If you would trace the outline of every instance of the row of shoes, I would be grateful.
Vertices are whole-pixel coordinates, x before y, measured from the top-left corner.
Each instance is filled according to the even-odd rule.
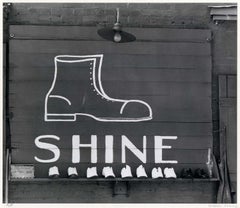
[[[204,169],[197,168],[194,172],[191,168],[185,169],[186,168],[182,169],[181,174],[181,178],[209,178],[208,174],[206,173]]]
[[[159,178],[163,178],[165,176],[165,178],[177,178],[177,177],[173,168],[168,168],[166,167],[163,172],[161,168],[159,167],[157,168],[153,168],[151,173],[153,179]],[[102,176],[106,178],[115,178],[115,175],[113,171],[112,167],[107,166],[102,169]],[[133,177],[132,173],[131,168],[128,164],[125,168],[124,166],[121,171],[121,177],[124,178],[131,178]],[[136,172],[137,178],[148,178],[148,176],[146,172],[144,167],[141,165],[136,169]],[[86,174],[87,178],[97,178],[98,176],[96,167],[89,167]],[[55,166],[49,168],[49,177],[52,178],[57,178],[60,176],[59,171],[57,166]],[[68,177],[71,178],[78,178],[78,175],[76,167],[69,167],[68,170]],[[164,172],[164,176],[163,175]]]

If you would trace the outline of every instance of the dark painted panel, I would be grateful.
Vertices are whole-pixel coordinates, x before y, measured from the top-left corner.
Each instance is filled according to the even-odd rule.
[[[128,81],[103,81],[103,85],[107,94],[112,97],[117,97],[136,98],[152,96],[165,96],[163,97],[171,96],[176,97],[181,96],[186,99],[188,96],[192,98],[197,93],[199,98],[207,98],[211,96],[211,83],[203,83],[181,82],[144,82],[143,86],[140,81],[136,82]],[[34,98],[34,101],[41,101],[45,94],[46,87],[51,85],[51,82],[44,81],[45,86],[41,86],[42,81],[32,81],[19,81],[11,82],[11,86],[9,90],[11,102],[17,99],[22,99],[22,92],[27,92],[28,97]],[[65,81],[60,81],[59,92],[63,89],[71,86],[72,85]],[[76,94],[78,92],[70,91],[69,94],[70,95]],[[29,89],[28,84],[31,84],[34,88]],[[78,95],[82,96],[83,92],[79,92]],[[84,85],[84,80],[79,84]],[[114,82],[114,88],[112,86]]]
[[[139,66],[135,66],[135,68],[131,67],[122,67],[115,68],[114,63],[112,68],[110,65],[108,68],[104,67],[102,73],[102,81],[117,81],[126,82],[130,81],[147,82],[188,82],[207,83],[211,83],[210,76],[210,72],[206,68],[202,68],[189,70],[185,70],[184,68],[180,69],[158,68],[151,68],[151,64],[149,67],[141,68]],[[44,81],[53,79],[54,67],[45,67],[45,66],[29,68],[28,66],[22,66],[18,69],[14,68],[10,68],[10,80],[31,81],[35,80],[38,81]],[[66,77],[59,77],[58,81],[59,80],[63,80],[67,81],[78,80],[84,81],[86,78],[80,70],[72,70],[73,72]],[[26,76],[23,75],[22,71],[26,71]]]
[[[10,188],[11,197],[9,202],[13,203],[15,202],[22,203],[20,202],[29,203],[42,203],[44,201],[49,203],[53,202],[58,203],[110,203],[162,203],[204,203],[214,203],[216,200],[217,182],[197,182],[187,181],[185,182],[173,180],[168,181],[136,182],[130,182],[130,187],[129,198],[125,195],[118,195],[112,198],[112,182],[84,182],[58,182],[54,181],[42,183],[43,182],[35,183],[27,183],[23,182],[11,183]],[[35,190],[39,190],[40,189],[42,190],[37,195]]]
[[[211,147],[211,137],[209,136],[181,136],[174,140],[165,140],[163,141],[163,145],[169,145],[174,149],[180,149],[184,147],[184,149],[206,149]],[[30,148],[35,148],[34,140],[40,135],[35,134],[31,135],[27,134],[26,135],[20,134],[12,134],[13,138],[15,138],[12,143],[12,148]],[[62,149],[67,148],[72,148],[72,135],[65,134],[64,136],[62,133],[61,142],[55,141],[50,139],[46,139],[43,141],[48,141],[53,144],[57,145],[58,147]],[[137,132],[132,132],[134,133],[125,135],[137,148],[142,149],[143,143],[143,135]],[[98,148],[105,148],[105,135],[99,135],[98,133],[97,137],[98,139],[97,144]],[[147,147],[150,148],[154,148],[154,136],[159,136],[157,135],[145,135],[147,138]],[[114,135],[114,148],[121,148],[121,135]],[[82,134],[80,135],[81,141],[81,143],[90,143],[90,141],[91,135]],[[20,141],[16,138],[21,138],[19,137],[24,137],[24,141]]]
[[[209,114],[210,111],[204,111],[200,113],[201,108],[199,105],[198,108],[188,108],[186,109],[182,108],[176,109],[166,108],[162,108],[161,110],[156,108],[153,112],[154,114],[153,121],[156,122],[189,122],[187,123],[194,122],[199,122],[199,123],[203,122],[208,123],[206,122],[211,122],[211,117]],[[36,113],[36,109],[38,111],[42,110],[43,107],[41,107],[33,109],[26,106],[26,108],[21,108],[15,109],[11,108],[11,111],[12,121],[20,121],[18,122],[30,121],[34,122],[37,119],[41,120],[45,117],[43,117],[43,112],[42,114]],[[84,116],[77,116],[77,120],[82,121],[89,120],[95,120]],[[135,112],[137,113],[141,113],[141,109],[136,109]],[[107,114],[108,109],[107,107],[104,112],[106,112]],[[104,111],[98,111],[99,114]],[[54,107],[54,104],[53,106],[47,105],[50,107]],[[83,111],[87,113],[90,111]],[[60,111],[56,111],[57,114]],[[95,115],[97,114],[92,114]],[[112,115],[114,114],[109,114]]]
[[[36,122],[11,122],[11,127],[13,134],[19,134],[23,135],[30,134],[28,135],[34,134],[38,135],[47,134],[51,134],[62,135],[66,134],[65,128],[69,130],[70,133],[75,134],[83,134],[116,135],[123,135],[136,132],[135,133],[143,135],[161,135],[194,136],[212,136],[212,123],[195,123],[191,122],[187,123],[168,122],[170,123],[162,122],[144,122],[144,126],[142,123],[102,123],[93,121],[71,122],[64,123],[58,122],[46,122],[48,123],[42,121]],[[25,129],[27,125],[30,128]],[[19,138],[14,138],[17,140]]]
[[[137,96],[133,98],[141,98],[141,100],[145,101],[151,106],[153,113],[153,121],[159,121],[194,122],[211,122],[211,110],[207,108],[211,102],[211,98],[198,98],[190,100],[190,96],[186,97],[180,96],[145,96],[137,97]],[[12,119],[18,121],[29,121],[37,119],[42,119],[44,115],[44,101],[45,97],[42,97],[42,100],[38,102],[35,101],[34,98],[28,97],[29,98],[25,101],[21,99],[10,99],[10,111],[12,114]],[[95,115],[100,115],[103,110],[106,114],[111,115],[108,111],[110,110],[118,112],[121,105],[108,105],[109,103],[100,102],[101,100],[94,99],[95,102],[89,102],[84,105],[72,107],[71,112],[76,113],[89,113]],[[52,113],[56,113],[69,112],[68,106],[57,103],[49,103],[48,106]],[[137,113],[141,113],[144,109],[137,107],[133,110]],[[82,120],[86,119],[86,116],[78,116],[78,119]],[[129,97],[123,96],[120,98],[131,98]],[[204,103],[200,106],[198,104],[200,103]]]
[[[19,39],[64,39],[95,40],[104,40],[98,36],[97,31],[98,27],[85,27],[73,26],[69,27],[65,26],[40,26],[20,25],[22,26],[16,25],[10,25],[10,33],[14,34],[14,38]],[[184,30],[180,29],[176,29],[144,28],[144,32],[142,32],[142,29],[136,28],[129,28],[125,27],[124,30],[133,34],[136,36],[137,40],[165,41],[169,41],[195,42],[193,41],[200,42],[206,42],[209,37],[210,39],[211,34],[210,30],[192,29],[186,29]]]
[[[133,42],[128,44],[119,44],[103,41],[90,41],[95,34],[88,36],[90,29],[83,34],[84,41],[68,40],[59,40],[67,34],[60,37],[50,32],[42,36],[41,40],[10,40],[10,108],[12,139],[14,145],[12,163],[34,163],[34,155],[41,157],[51,157],[52,153],[46,150],[41,150],[34,146],[34,139],[40,135],[56,135],[60,137],[61,156],[60,163],[67,165],[71,165],[71,136],[75,134],[84,136],[84,142],[89,143],[89,135],[98,135],[99,139],[98,144],[99,162],[104,162],[103,135],[113,135],[118,138],[122,135],[132,135],[130,139],[139,149],[142,145],[142,136],[152,135],[147,148],[150,165],[149,168],[153,166],[153,135],[160,135],[179,136],[176,145],[173,140],[165,143],[174,146],[169,150],[164,150],[164,159],[178,159],[179,163],[193,165],[206,163],[208,148],[211,147],[212,129],[211,104],[211,60],[210,43],[204,39],[210,35],[209,30],[176,30],[165,30],[151,29],[153,36],[152,41]],[[44,102],[46,94],[51,87],[54,73],[54,56],[61,54],[70,54],[83,55],[104,53],[102,76],[102,84],[108,95],[114,98],[128,99],[137,99],[147,102],[153,109],[153,120],[147,122],[131,123],[112,123],[98,122],[88,118],[81,117],[75,122],[44,122]],[[96,93],[86,87],[91,84],[89,72],[89,65],[85,67],[84,63],[83,69],[88,69],[79,71],[79,66],[71,65],[71,73],[67,75],[64,70],[63,77],[58,69],[59,80],[54,88],[54,94],[67,97],[72,102],[71,109],[54,101],[48,105],[48,110],[55,112],[76,113],[81,106],[81,112],[112,116],[121,108],[120,102],[108,103],[102,99],[96,99]],[[117,162],[121,160],[120,140],[116,138],[114,148],[115,158]],[[127,162],[131,162],[135,167],[140,161],[127,149]],[[90,162],[90,150],[82,150],[83,162]],[[136,114],[144,113],[147,109],[132,106],[132,112]],[[69,33],[74,37],[79,28],[75,27],[70,27]],[[18,35],[25,39],[24,34],[28,36],[29,31],[25,31],[21,28]],[[30,30],[35,30],[32,35],[36,38],[38,29],[47,28],[34,26]],[[56,37],[56,40],[44,40],[48,34],[50,39]],[[140,34],[143,29],[133,29]],[[66,29],[63,27],[54,27],[58,30]],[[46,166],[43,170],[46,175],[48,170]],[[147,37],[151,39],[146,32],[142,37]],[[94,102],[85,102],[92,99],[94,96]],[[77,103],[72,101],[79,97]],[[40,173],[37,177],[43,177]],[[119,163],[115,165],[120,168]]]
[[[55,41],[47,40],[11,40],[10,47],[10,52],[31,53],[40,53],[38,54],[47,53],[55,54],[80,55],[102,54],[106,55],[110,53],[121,54],[136,54],[143,55],[141,54],[166,55],[187,55],[191,56],[195,55],[202,56],[210,56],[210,43],[187,43],[181,42],[177,43],[173,42],[140,42],[136,42],[124,44],[118,44],[110,42],[92,41],[65,41],[53,40]]]
[[[110,67],[114,66],[114,71],[129,68],[132,70],[140,70],[146,68],[153,69],[184,70],[199,70],[208,69],[211,65],[211,57],[207,56],[185,56],[181,54],[173,56],[173,55],[146,54],[142,55],[134,54],[123,54],[109,53],[103,57],[103,66],[110,70]],[[39,54],[37,50],[35,53],[30,54],[12,51],[10,46],[10,54],[11,54],[9,62],[11,68],[18,70],[20,66],[29,68],[32,70],[43,70],[54,69],[54,57],[59,54],[54,53],[50,54]],[[32,72],[29,69],[28,73]],[[12,43],[10,40],[10,44]],[[78,51],[82,52],[81,50]]]
[[[191,150],[179,149],[168,149],[163,151],[163,160],[175,160],[179,163],[207,163],[207,155],[208,149],[199,150],[195,150],[189,149]],[[46,160],[53,158],[53,153],[47,150],[43,150],[36,147],[37,148],[31,149],[23,149],[25,148],[17,149],[12,149],[12,163],[22,163],[24,160],[24,163],[39,163],[33,159],[36,155],[39,159]],[[95,165],[91,163],[91,153],[90,148],[82,148],[80,154],[81,159],[79,165],[81,165],[81,162],[85,163],[89,163],[89,165]],[[72,163],[72,149],[61,149],[61,155],[59,159],[64,163]],[[127,149],[126,152],[126,163],[132,162],[133,163],[142,163],[131,151]],[[105,149],[101,149],[97,149],[97,163],[105,163]],[[154,163],[154,149],[146,149],[147,153],[147,162]],[[114,149],[114,162],[121,163],[121,149]]]

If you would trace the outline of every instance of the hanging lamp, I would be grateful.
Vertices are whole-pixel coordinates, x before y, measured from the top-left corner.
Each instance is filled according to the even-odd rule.
[[[107,40],[112,41],[116,43],[122,43],[131,42],[136,40],[136,37],[133,35],[122,30],[122,28],[121,24],[119,20],[119,8],[117,8],[116,11],[116,21],[113,26],[114,27],[107,27],[99,29],[97,32],[101,37]]]

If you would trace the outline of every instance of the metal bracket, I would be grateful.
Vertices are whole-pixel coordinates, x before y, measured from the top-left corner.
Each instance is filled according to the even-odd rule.
[[[129,197],[130,187],[129,181],[114,181],[112,185],[113,185],[112,188],[112,196],[114,197],[118,195],[126,195],[124,196]]]

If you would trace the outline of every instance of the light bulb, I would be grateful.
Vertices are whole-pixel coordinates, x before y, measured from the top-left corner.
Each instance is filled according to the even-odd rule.
[[[114,36],[114,42],[120,42],[121,40],[121,36],[119,32],[116,32]]]

